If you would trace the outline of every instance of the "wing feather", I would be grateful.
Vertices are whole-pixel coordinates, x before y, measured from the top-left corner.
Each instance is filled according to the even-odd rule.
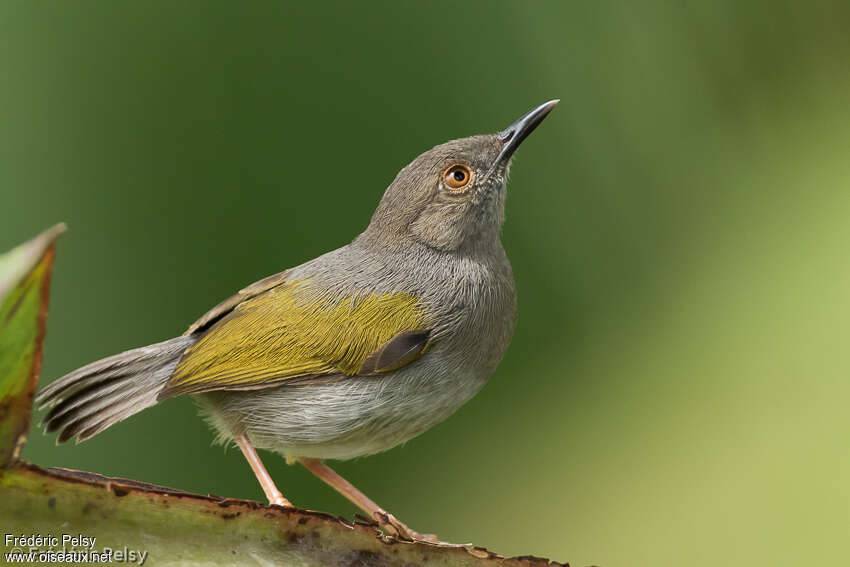
[[[356,376],[390,371],[410,363],[426,350],[429,334],[423,311],[415,296],[404,293],[373,294],[333,297],[317,293],[307,280],[296,282],[274,282],[263,290],[238,302],[222,314],[213,311],[206,324],[203,317],[198,328],[209,327],[201,339],[186,351],[159,399],[182,394],[226,389],[235,390],[271,387],[292,379],[333,375]]]

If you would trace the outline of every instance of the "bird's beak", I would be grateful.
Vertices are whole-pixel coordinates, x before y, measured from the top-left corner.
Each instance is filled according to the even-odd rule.
[[[552,109],[559,102],[559,98],[542,104],[526,113],[507,128],[499,133],[498,136],[503,145],[500,153],[496,161],[506,163],[525,138],[539,125]]]

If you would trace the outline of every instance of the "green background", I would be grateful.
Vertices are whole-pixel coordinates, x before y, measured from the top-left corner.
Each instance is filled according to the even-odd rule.
[[[836,565],[850,562],[850,379],[850,4],[835,2],[495,2],[453,3],[4,2],[0,6],[0,248],[7,249],[60,220],[71,228],[59,243],[43,375],[45,382],[101,356],[175,336],[210,306],[248,283],[347,243],[364,227],[385,186],[414,155],[447,139],[500,129],[534,105],[557,96],[563,101],[519,151],[512,170],[504,238],[520,291],[520,320],[513,343],[490,385],[446,423],[386,454],[338,464],[341,473],[414,528],[454,541],[472,541],[505,554],[535,553],[580,565]],[[212,436],[187,398],[153,408],[79,446],[60,446],[35,430],[23,456],[38,464],[79,468],[232,497],[261,498],[261,492],[238,451],[210,447]],[[354,508],[303,470],[269,454],[265,461],[280,487],[299,506],[351,515]]]

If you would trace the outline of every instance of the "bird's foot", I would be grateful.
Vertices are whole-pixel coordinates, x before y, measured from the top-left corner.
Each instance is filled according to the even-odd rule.
[[[436,535],[432,534],[421,534],[411,529],[392,515],[382,510],[374,512],[374,518],[380,526],[384,528],[399,539],[412,542],[423,542],[444,545],[450,545],[440,541]]]
[[[284,507],[294,507],[292,503],[282,496],[282,494],[278,493],[279,494],[269,499],[269,504]]]

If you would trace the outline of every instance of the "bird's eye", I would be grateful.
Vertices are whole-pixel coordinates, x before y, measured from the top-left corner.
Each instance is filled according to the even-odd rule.
[[[465,189],[472,180],[473,174],[468,166],[461,164],[455,164],[447,169],[444,174],[444,184],[447,189],[454,191],[459,191]]]

